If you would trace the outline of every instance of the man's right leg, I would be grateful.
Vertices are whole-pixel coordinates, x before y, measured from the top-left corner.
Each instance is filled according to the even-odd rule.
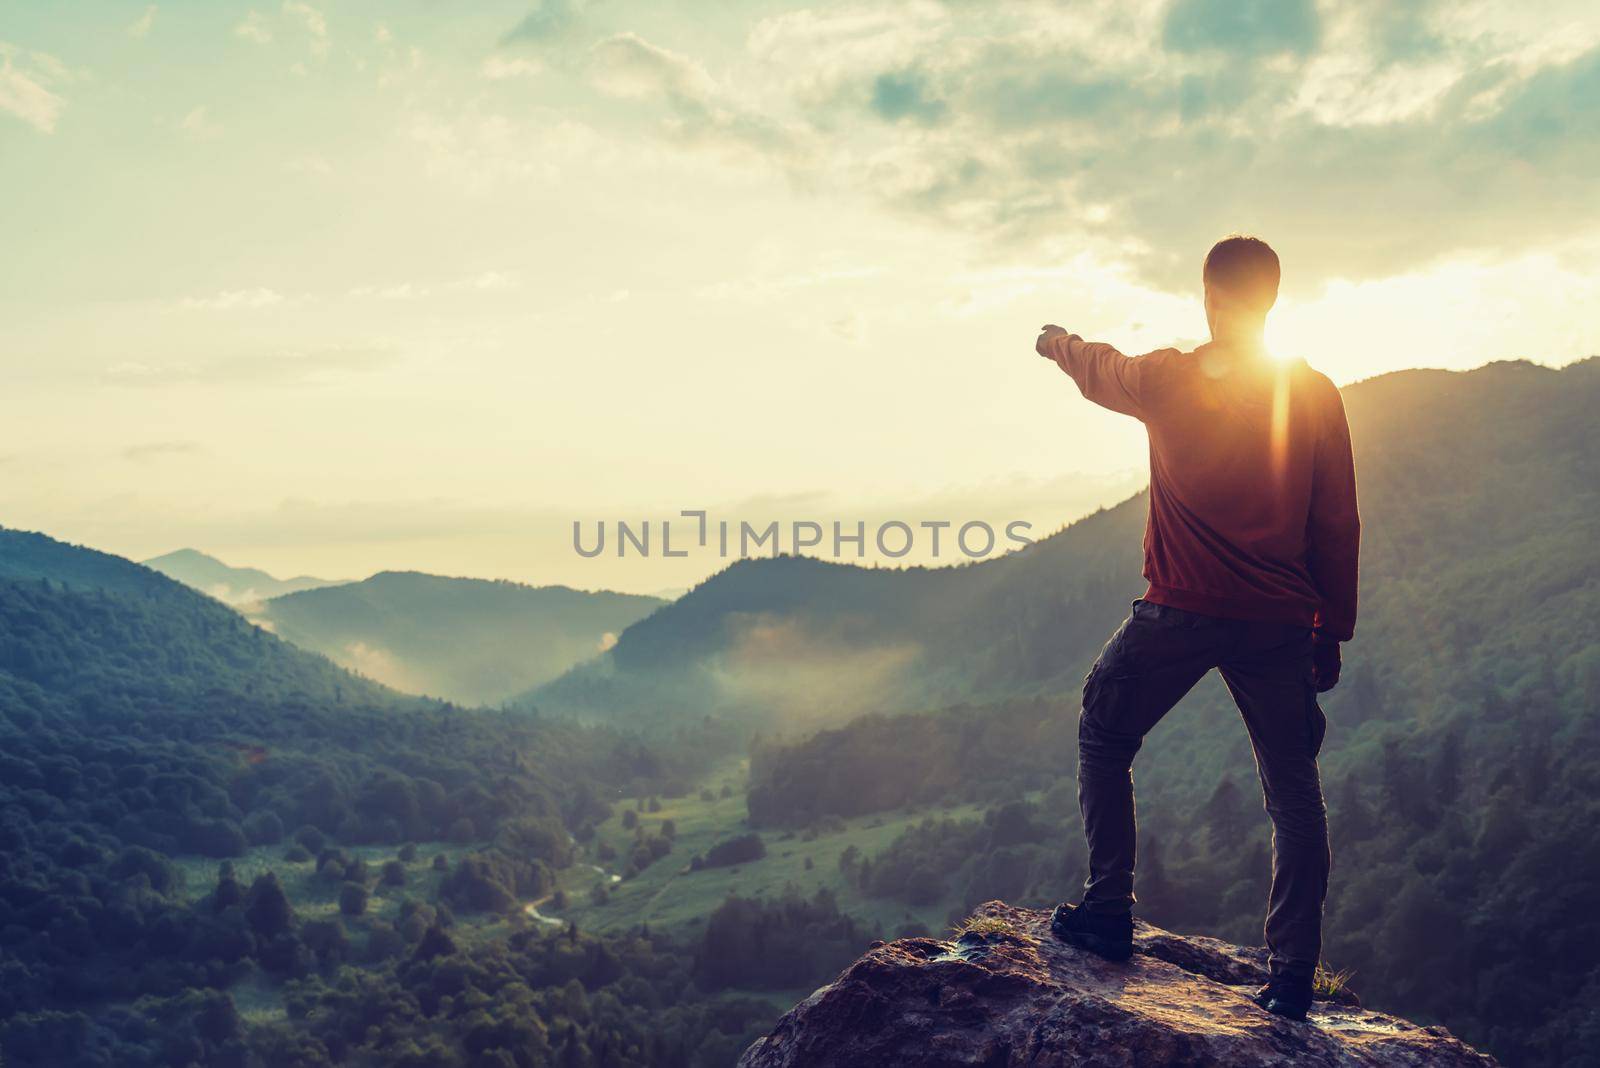
[[[1273,979],[1299,989],[1309,1002],[1309,991],[1320,956],[1322,914],[1331,863],[1325,804],[1320,787],[1317,758],[1327,723],[1317,703],[1311,663],[1312,640],[1309,629],[1255,624],[1248,637],[1221,665],[1221,672],[1245,720],[1254,749],[1266,807],[1273,826],[1273,868],[1265,936],[1270,955],[1269,970]]]
[[[1078,792],[1089,857],[1089,873],[1082,904],[1090,914],[1127,915],[1135,902],[1133,884],[1136,853],[1136,821],[1131,767],[1145,735],[1215,665],[1220,642],[1226,639],[1226,625],[1219,621],[1143,601],[1135,601],[1133,612],[1103,649],[1087,679],[1079,725]]]

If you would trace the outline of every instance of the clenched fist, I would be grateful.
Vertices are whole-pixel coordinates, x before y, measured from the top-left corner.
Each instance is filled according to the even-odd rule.
[[[1313,647],[1313,676],[1317,692],[1327,692],[1337,685],[1341,672],[1341,656],[1339,643],[1319,641]]]

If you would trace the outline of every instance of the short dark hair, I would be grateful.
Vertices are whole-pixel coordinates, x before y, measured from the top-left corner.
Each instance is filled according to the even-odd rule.
[[[1204,261],[1203,278],[1206,285],[1221,292],[1231,302],[1264,314],[1276,302],[1281,274],[1278,256],[1267,243],[1253,236],[1232,235],[1214,244]]]

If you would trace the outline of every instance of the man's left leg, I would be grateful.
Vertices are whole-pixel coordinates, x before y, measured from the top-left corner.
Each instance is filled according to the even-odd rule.
[[[1268,624],[1251,624],[1219,669],[1249,729],[1268,814],[1273,824],[1273,871],[1265,930],[1272,984],[1289,993],[1290,1015],[1303,1016],[1315,970],[1320,959],[1322,915],[1331,863],[1325,808],[1316,760],[1326,727],[1311,672],[1311,639],[1309,629]]]
[[[1146,735],[1216,663],[1217,651],[1229,632],[1223,622],[1137,600],[1130,616],[1106,645],[1085,682],[1083,707],[1079,719],[1078,792],[1088,849],[1089,871],[1081,906],[1062,905],[1053,916],[1052,929],[1061,939],[1115,959],[1125,959],[1132,949],[1131,940],[1137,829],[1131,767]]]

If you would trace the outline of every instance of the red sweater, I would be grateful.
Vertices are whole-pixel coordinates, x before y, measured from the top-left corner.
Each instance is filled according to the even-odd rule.
[[[1144,575],[1150,584],[1146,600],[1216,617],[1313,625],[1320,640],[1350,640],[1356,620],[1359,523],[1350,436],[1340,394],[1330,380],[1301,361],[1278,363],[1210,343],[1188,353],[1169,348],[1130,358],[1107,345],[1058,334],[1044,348],[1092,402],[1142,420],[1150,442],[1151,485],[1144,548]]]

